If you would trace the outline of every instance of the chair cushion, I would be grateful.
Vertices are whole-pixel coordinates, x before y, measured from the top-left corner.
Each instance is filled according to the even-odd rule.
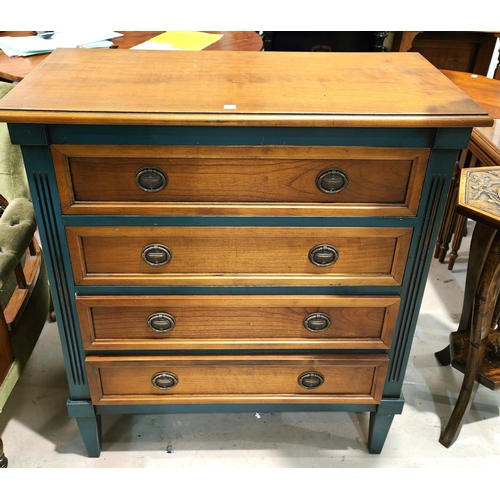
[[[4,213],[0,219],[0,289],[4,286],[15,267],[21,260],[32,239],[36,229],[36,221],[33,207],[31,202],[24,198],[19,198],[10,202]]]
[[[10,139],[6,123],[0,123],[0,192],[9,202],[16,198],[22,198],[31,199],[22,156],[20,147],[16,145],[12,145]],[[0,99],[8,92],[14,88],[13,84],[5,82],[0,82]]]

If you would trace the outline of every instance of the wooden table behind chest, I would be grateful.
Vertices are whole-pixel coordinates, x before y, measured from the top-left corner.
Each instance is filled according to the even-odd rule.
[[[89,456],[100,455],[100,419],[102,414],[195,411],[247,411],[314,410],[370,412],[369,452],[380,453],[394,416],[403,409],[401,388],[437,228],[458,149],[466,147],[471,127],[491,124],[488,116],[418,54],[169,53],[123,51],[58,50],[0,102],[0,117],[9,123],[12,140],[22,146],[50,274],[69,383],[68,412],[77,419]]]

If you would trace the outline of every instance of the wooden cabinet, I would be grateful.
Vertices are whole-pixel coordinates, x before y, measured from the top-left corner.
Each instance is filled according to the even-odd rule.
[[[451,70],[477,74],[486,76],[495,55],[495,45],[500,32],[483,32],[463,31],[455,32],[451,31],[443,32],[424,31],[426,32],[394,32],[392,51],[414,51],[418,52],[439,69]]]
[[[394,416],[403,408],[402,383],[435,238],[458,150],[467,147],[471,127],[490,125],[490,118],[419,54],[370,54],[99,51],[57,50],[0,103],[0,117],[8,122],[12,141],[21,144],[47,258],[70,388],[68,410],[78,421],[89,456],[100,454],[100,418],[109,413],[200,411],[370,411],[369,452],[380,453]]]
[[[262,31],[264,50],[269,51],[296,51],[319,52],[373,52],[382,51],[384,40],[388,34],[383,31],[343,31],[337,32],[307,31]]]

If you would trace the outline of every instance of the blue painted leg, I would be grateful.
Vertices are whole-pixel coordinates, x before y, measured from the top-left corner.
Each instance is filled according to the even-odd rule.
[[[94,407],[90,401],[68,401],[67,405],[69,414],[71,417],[75,417],[78,425],[89,457],[99,457],[102,448],[101,417],[100,415],[96,415]]]
[[[380,454],[384,445],[386,439],[392,422],[395,415],[402,413],[404,402],[403,398],[396,400],[382,400],[376,411],[370,412],[369,435],[368,446],[370,454]]]
[[[87,452],[88,456],[96,458],[100,456],[102,446],[101,437],[101,416],[96,414],[94,418],[76,418]]]

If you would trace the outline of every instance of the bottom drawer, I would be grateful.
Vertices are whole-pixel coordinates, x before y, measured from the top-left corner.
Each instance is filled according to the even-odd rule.
[[[87,356],[86,363],[93,404],[195,404],[266,403],[371,404],[380,402],[386,374],[388,359],[386,355],[257,355],[169,356]]]

